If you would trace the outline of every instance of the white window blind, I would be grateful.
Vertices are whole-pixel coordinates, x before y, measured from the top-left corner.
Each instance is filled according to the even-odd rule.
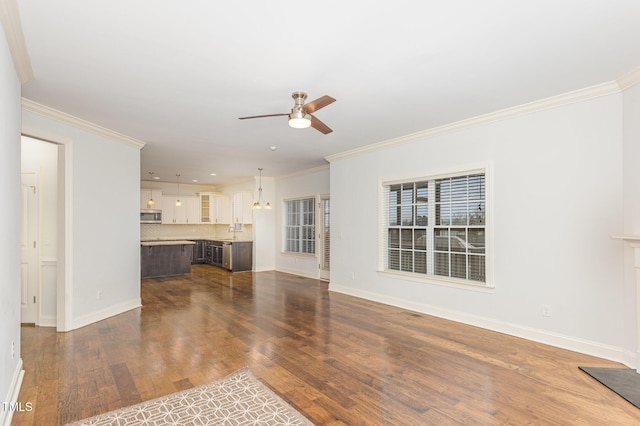
[[[387,183],[383,184],[382,262],[385,271],[445,277],[480,283],[486,283],[486,250],[485,246],[486,218],[486,205],[485,174],[481,172],[430,179],[426,178],[412,181]]]
[[[290,200],[285,202],[285,251],[295,253],[315,254],[315,198],[306,198],[308,199]]]
[[[322,226],[323,251],[322,262],[321,268],[328,270],[330,266],[330,199],[322,199],[321,202]]]

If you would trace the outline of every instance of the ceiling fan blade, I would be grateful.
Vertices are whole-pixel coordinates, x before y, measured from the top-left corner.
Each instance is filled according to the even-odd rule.
[[[303,108],[306,112],[310,114],[336,101],[337,100],[329,96],[325,95],[308,103],[303,106]]]
[[[261,118],[270,117],[283,116],[287,116],[290,114],[288,113],[277,113],[279,114],[275,114],[259,115],[255,116],[239,117],[240,120],[247,119]]]
[[[327,134],[332,132],[333,130],[328,127],[328,126],[318,119],[315,116],[311,115],[311,127],[312,127],[324,134]]]

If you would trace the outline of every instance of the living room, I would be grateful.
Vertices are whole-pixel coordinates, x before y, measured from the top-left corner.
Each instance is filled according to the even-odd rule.
[[[640,128],[636,118],[640,112],[640,75],[637,62],[616,74],[570,90],[548,90],[523,102],[498,104],[487,101],[493,109],[475,115],[462,114],[457,120],[395,134],[391,125],[385,134],[365,145],[334,151],[321,158],[330,164],[319,169],[315,165],[293,174],[275,175],[271,202],[276,206],[267,216],[273,243],[262,269],[309,277],[317,258],[282,254],[283,200],[329,193],[331,198],[331,271],[327,290],[517,337],[636,368],[638,364],[637,292],[633,245],[623,239],[640,235]],[[58,331],[71,331],[135,309],[141,304],[139,269],[140,230],[136,215],[146,144],[137,139],[102,127],[102,133],[89,121],[23,97],[21,81],[7,35],[2,45],[2,143],[3,196],[19,205],[20,135],[28,135],[57,144],[67,178],[63,228],[57,253],[60,275],[56,316]],[[485,177],[484,272],[480,281],[445,279],[388,267],[388,211],[384,210],[385,191],[394,185],[478,174]],[[2,280],[0,391],[7,401],[15,400],[22,369],[20,363],[20,260],[15,248],[20,244],[20,208],[7,208],[3,213]],[[96,219],[92,201],[99,194],[100,216]],[[96,260],[93,241],[103,241]],[[96,290],[109,288],[102,299],[95,298]],[[421,248],[406,249],[415,257]],[[348,100],[337,96],[336,106]],[[498,94],[502,86],[491,87]]]

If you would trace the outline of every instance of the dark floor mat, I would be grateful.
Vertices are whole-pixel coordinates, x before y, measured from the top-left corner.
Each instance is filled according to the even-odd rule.
[[[578,367],[583,371],[591,376],[638,408],[640,408],[640,375],[636,370],[627,368],[609,368],[587,367]]]

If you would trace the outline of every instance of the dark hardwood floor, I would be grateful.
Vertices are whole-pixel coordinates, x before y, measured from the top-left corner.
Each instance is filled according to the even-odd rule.
[[[276,272],[232,274],[210,266],[195,265],[190,276],[142,280],[143,307],[68,333],[57,333],[51,328],[22,328],[22,355],[26,372],[18,401],[33,404],[33,411],[14,413],[13,425],[48,425],[63,424],[216,380],[247,365],[255,376],[318,425],[426,425],[559,424],[563,425],[640,424],[640,411],[578,369],[578,365],[622,367],[616,363],[453,322],[327,291],[327,283]]]

